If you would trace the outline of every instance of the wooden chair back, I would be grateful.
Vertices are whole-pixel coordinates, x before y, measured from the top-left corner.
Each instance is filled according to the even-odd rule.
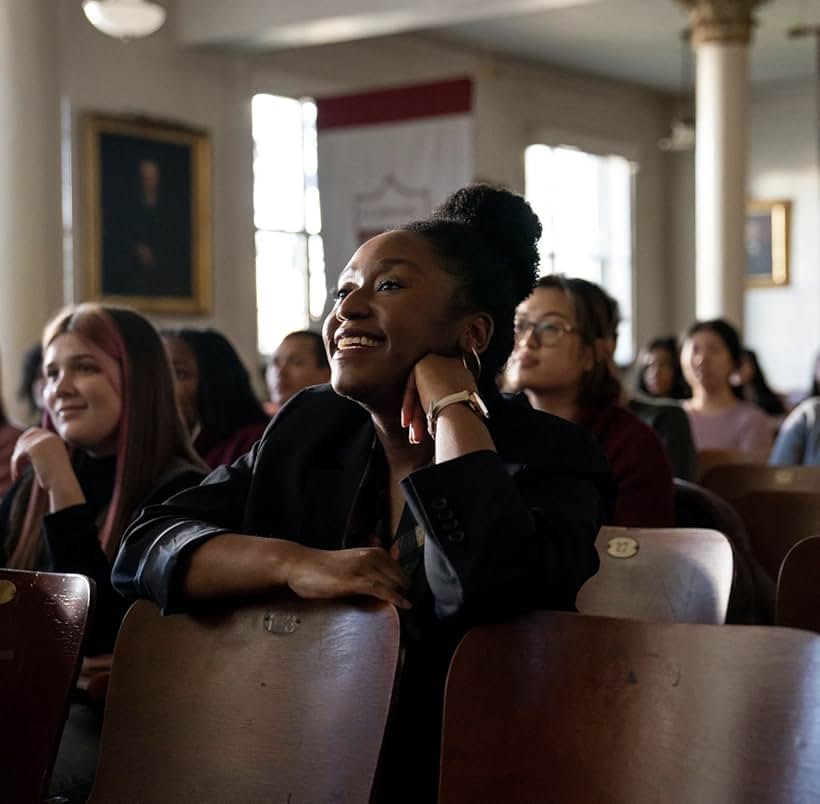
[[[733,574],[732,550],[726,537],[714,530],[683,528],[658,529],[602,527],[596,541],[601,564],[599,571],[584,584],[577,597],[577,607],[580,613],[652,621],[692,622],[722,624],[725,620]]]
[[[729,540],[733,554],[733,577],[726,619],[727,624],[772,624],[774,615],[775,583],[763,569],[755,556],[743,521],[738,513],[728,502],[697,484],[676,478],[674,482],[675,488],[675,527],[713,529],[723,534]]]
[[[47,795],[50,777],[82,658],[82,647],[88,631],[94,596],[93,582],[81,575],[32,572],[0,569],[0,800],[7,802],[38,802]]]
[[[820,632],[820,536],[812,536],[798,542],[788,552],[781,566],[777,584],[776,617],[776,624]]]
[[[445,698],[439,804],[509,804],[603,802],[610,804],[702,804],[706,802],[754,802],[758,804],[791,804],[820,800],[820,636],[788,628],[638,622],[557,612],[537,612],[513,622],[474,629],[462,640],[450,667]]]
[[[367,802],[371,793],[396,676],[399,656],[399,621],[394,607],[378,602],[307,601],[285,594],[265,602],[253,602],[194,615],[177,614],[163,617],[155,605],[140,600],[128,612],[117,640],[108,691],[97,774],[90,801],[191,802]]]
[[[697,451],[696,460],[696,478],[698,482],[716,466],[725,465],[746,465],[765,464],[768,457],[768,451],[759,453],[735,450],[723,450],[705,449]]]
[[[743,520],[754,552],[763,568],[775,583],[778,578],[780,567],[788,552],[799,541],[820,532],[820,493],[761,491],[743,495],[732,503]]]
[[[756,464],[724,464],[712,468],[701,478],[701,485],[730,502],[748,493],[759,491],[795,491],[820,493],[820,466],[772,466]]]

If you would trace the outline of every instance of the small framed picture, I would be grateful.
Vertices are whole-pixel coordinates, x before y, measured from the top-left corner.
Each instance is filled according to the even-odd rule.
[[[132,306],[146,312],[177,314],[203,314],[211,309],[211,258],[210,141],[206,132],[146,119],[90,114],[84,118],[84,192],[87,235],[88,295],[93,299]]]
[[[789,283],[791,201],[779,200],[777,201],[751,201],[747,204],[745,232],[746,248],[746,273],[747,285],[754,287],[784,286]]]

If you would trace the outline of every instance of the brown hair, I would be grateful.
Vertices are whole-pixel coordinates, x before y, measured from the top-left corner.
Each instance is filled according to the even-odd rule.
[[[536,289],[556,289],[565,293],[573,305],[578,333],[583,343],[591,348],[594,361],[593,368],[582,376],[577,402],[580,408],[599,408],[617,402],[621,395],[621,384],[612,371],[611,358],[602,341],[613,337],[613,315],[608,295],[597,284],[578,278],[570,278],[556,273],[537,279]]]
[[[75,333],[101,349],[119,363],[122,374],[122,412],[117,437],[115,483],[111,501],[99,534],[102,547],[110,559],[117,552],[122,534],[141,503],[176,457],[198,466],[204,466],[194,451],[177,409],[170,365],[162,342],[156,330],[144,317],[129,309],[87,303],[65,308],[45,326],[42,343],[43,352],[57,336],[70,332]],[[33,568],[38,561],[42,542],[42,521],[47,509],[47,496],[34,480],[33,473],[21,485],[11,510],[9,536],[16,544],[6,544],[10,567]],[[46,413],[43,424],[52,429]]]

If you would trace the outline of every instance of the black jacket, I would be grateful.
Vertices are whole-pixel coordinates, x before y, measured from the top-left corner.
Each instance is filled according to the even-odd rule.
[[[412,601],[440,619],[461,615],[469,621],[506,616],[535,608],[573,609],[577,590],[599,567],[594,543],[604,510],[611,502],[612,487],[608,467],[598,445],[581,428],[552,416],[510,404],[497,395],[490,400],[489,428],[499,454],[484,450],[416,471],[401,482],[408,506],[425,533],[423,597]],[[127,597],[149,597],[168,610],[180,609],[175,573],[181,557],[196,545],[222,532],[236,532],[290,539],[318,549],[343,548],[349,514],[373,444],[374,430],[368,413],[357,404],[334,393],[327,385],[303,391],[281,410],[252,451],[231,466],[217,468],[200,486],[181,492],[163,504],[147,507],[127,532],[113,571],[113,585]]]
[[[417,571],[410,594],[413,609],[402,613],[406,651],[399,694],[391,716],[392,728],[383,755],[383,788],[377,799],[392,803],[435,801],[440,721],[444,681],[452,652],[467,627],[477,622],[497,619],[537,608],[573,609],[577,590],[599,567],[594,538],[615,494],[606,460],[592,437],[571,423],[483,393],[490,410],[489,428],[498,452],[480,451],[416,471],[401,482],[407,504],[417,525],[424,529],[423,571]],[[201,485],[178,494],[163,504],[148,507],[129,529],[114,568],[113,585],[126,596],[152,598],[168,612],[181,608],[176,570],[185,553],[217,533],[237,532],[291,539],[318,549],[344,548],[351,523],[351,511],[374,446],[374,429],[367,411],[323,385],[298,394],[279,413],[250,453],[229,467],[219,467]]]

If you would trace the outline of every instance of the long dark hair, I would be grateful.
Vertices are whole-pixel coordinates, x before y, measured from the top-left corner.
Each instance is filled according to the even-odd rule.
[[[540,221],[524,198],[505,189],[485,184],[474,184],[455,191],[427,220],[410,223],[401,228],[418,234],[426,239],[434,250],[444,261],[444,267],[459,280],[460,287],[452,303],[456,310],[482,310],[490,315],[494,324],[493,335],[481,359],[483,366],[479,387],[495,389],[495,378],[502,369],[514,346],[513,320],[516,306],[531,293],[536,277],[539,261],[537,246],[542,231]]]
[[[767,382],[756,355],[753,350],[745,348],[742,353],[751,363],[753,370],[752,378],[742,389],[743,395],[746,400],[756,405],[769,415],[776,416],[782,415],[786,412],[784,404],[777,394],[771,389]]]
[[[552,274],[541,278],[536,283],[536,289],[556,289],[566,294],[574,308],[578,333],[583,343],[591,348],[594,358],[593,368],[582,376],[577,401],[579,408],[596,409],[618,402],[621,395],[621,384],[612,369],[611,360],[607,351],[602,345],[603,341],[613,337],[613,309],[610,303],[610,297],[597,285],[584,279],[567,277],[559,274]]]
[[[42,352],[58,335],[73,332],[101,349],[118,363],[122,376],[122,411],[117,437],[115,478],[112,498],[100,532],[100,542],[109,559],[114,557],[125,528],[140,504],[176,457],[205,468],[191,446],[190,439],[178,414],[170,365],[162,341],[153,326],[137,312],[128,309],[88,303],[65,308],[45,326],[42,343]],[[34,480],[32,472],[21,485],[11,509],[9,536],[15,543],[5,545],[10,567],[27,569],[35,566],[41,550],[42,522],[47,506],[47,496]]]
[[[691,397],[691,389],[683,376],[677,339],[673,336],[661,336],[653,339],[645,346],[642,354],[646,355],[656,350],[662,350],[667,352],[673,365],[673,379],[671,388],[666,397],[672,399],[687,399]],[[654,396],[645,383],[646,366],[641,365],[637,378],[636,386],[639,391],[649,396]]]
[[[252,390],[249,374],[234,348],[224,335],[213,329],[196,329],[183,328],[174,330],[162,330],[163,337],[180,339],[190,346],[196,358],[199,372],[197,403],[202,432],[216,438],[228,435],[249,424],[267,422],[269,418]]]
[[[729,352],[735,371],[739,370],[742,356],[742,344],[740,336],[736,328],[724,319],[719,318],[702,321],[696,321],[687,330],[684,341],[688,340],[698,333],[704,331],[713,333],[722,341]],[[743,400],[743,394],[741,389],[729,381],[729,387],[733,395],[739,400]]]

